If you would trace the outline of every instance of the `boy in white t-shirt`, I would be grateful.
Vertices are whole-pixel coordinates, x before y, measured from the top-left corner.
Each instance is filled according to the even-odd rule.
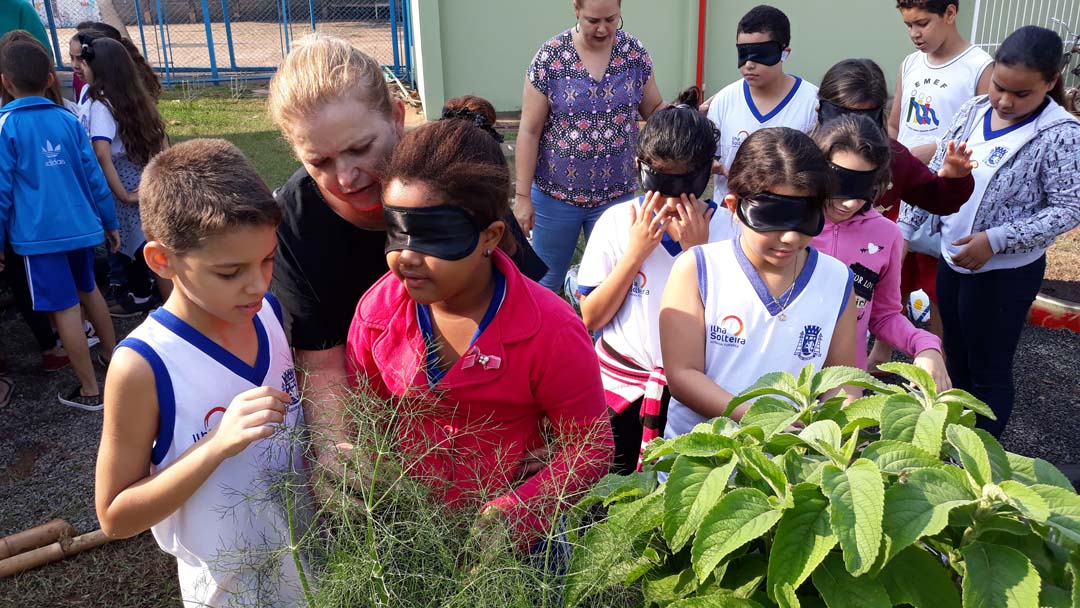
[[[185,606],[295,606],[303,602],[303,580],[297,557],[288,550],[303,531],[289,527],[286,511],[298,512],[289,487],[302,487],[300,452],[296,432],[302,418],[291,352],[282,327],[280,306],[268,292],[282,211],[246,156],[225,140],[191,140],[158,155],[146,167],[139,197],[148,239],[142,254],[153,272],[175,281],[166,303],[121,342],[112,361],[105,386],[105,412],[96,472],[96,511],[104,533],[113,538],[130,537],[150,528],[161,549],[177,557],[179,582]]]
[[[667,398],[659,338],[660,299],[672,267],[682,252],[694,246],[732,237],[734,224],[731,214],[711,201],[698,200],[707,187],[716,143],[715,127],[696,109],[699,92],[695,87],[683,93],[680,102],[650,116],[637,141],[636,159],[641,188],[647,192],[645,196],[613,206],[600,217],[584,251],[578,277],[582,316],[589,330],[601,332],[596,348],[615,438],[614,472],[629,474],[637,468],[641,446],[663,429],[663,405]]]
[[[784,71],[783,63],[790,55],[791,26],[788,17],[780,10],[771,6],[761,5],[752,9],[742,17],[738,24],[736,44],[741,79],[725,87],[707,103],[707,116],[721,131],[715,158],[721,166],[713,166],[716,172],[714,197],[720,200],[727,192],[726,168],[730,167],[741,144],[751,134],[766,127],[790,127],[807,133],[816,125],[818,99],[816,86]]]
[[[924,162],[929,161],[959,108],[970,99],[988,91],[991,59],[988,53],[965,40],[956,27],[960,0],[897,0],[896,4],[916,50],[905,58],[901,65],[895,86],[895,96],[888,122],[889,135],[910,149],[914,155]],[[901,291],[903,297],[916,290],[922,289],[930,300],[930,330],[940,337],[943,333],[937,305],[936,281],[938,258],[912,250],[903,261]],[[870,370],[878,364],[892,360],[892,347],[883,341],[876,341],[868,360]]]

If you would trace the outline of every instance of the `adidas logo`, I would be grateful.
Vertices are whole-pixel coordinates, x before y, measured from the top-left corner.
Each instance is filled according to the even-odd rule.
[[[60,158],[58,158],[62,151],[61,146],[58,144],[54,146],[49,140],[46,140],[46,146],[42,148],[42,152],[46,159],[45,165],[48,167],[66,165],[66,161]]]

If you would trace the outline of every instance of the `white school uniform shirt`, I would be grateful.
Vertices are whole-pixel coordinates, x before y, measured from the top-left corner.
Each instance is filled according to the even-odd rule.
[[[962,105],[975,96],[979,78],[992,61],[991,55],[979,47],[972,46],[942,65],[931,65],[925,52],[917,51],[907,56],[902,63],[901,78],[902,93],[897,102],[901,104],[899,130],[897,140],[909,148],[928,143],[935,143],[944,136],[955,115]]]
[[[982,114],[975,116],[975,126],[966,144],[978,166],[971,172],[976,184],[968,203],[964,204],[956,214],[941,217],[941,256],[955,272],[966,274],[980,273],[998,269],[1017,268],[1030,264],[1044,255],[1048,247],[1039,247],[1030,251],[1008,254],[996,253],[978,270],[972,271],[953,264],[953,256],[963,249],[964,245],[954,246],[953,242],[972,234],[975,220],[986,190],[999,169],[1005,165],[1039,133],[1042,120],[1068,120],[1073,118],[1065,109],[1048,99],[1043,106],[1022,122],[996,131],[991,128],[992,107],[988,105]]]
[[[642,263],[637,276],[618,311],[602,329],[602,338],[612,349],[648,370],[662,366],[658,321],[662,294],[675,261],[682,252],[681,246],[665,234],[663,240]],[[594,227],[582,258],[578,275],[579,290],[586,295],[606,280],[620,259],[625,256],[630,244],[631,206],[640,212],[645,197],[618,204],[605,211]],[[733,216],[727,209],[709,201],[709,205],[715,208],[709,226],[709,242],[730,239],[734,233]]]
[[[704,305],[705,343],[705,374],[720,387],[733,394],[740,394],[766,373],[784,371],[796,375],[809,362],[818,370],[824,365],[836,325],[848,301],[853,285],[851,270],[840,261],[809,247],[807,261],[792,287],[774,300],[753,265],[747,258],[737,238],[692,248],[697,266],[699,292]],[[673,397],[670,402],[664,437],[671,438],[690,432],[694,426],[708,420]],[[787,320],[779,320],[782,311]]]
[[[281,324],[280,304],[268,293],[253,321],[258,337],[258,354],[254,367],[247,364],[162,307],[154,312],[119,345],[138,352],[153,369],[159,408],[159,430],[151,456],[151,472],[164,470],[215,427],[236,395],[265,384],[292,394],[285,421],[273,436],[253,443],[238,454],[225,460],[181,507],[150,529],[161,548],[177,558],[180,584],[185,608],[242,605],[279,607],[299,605],[303,596],[293,556],[282,549],[290,544],[280,484],[290,478],[295,486],[303,482],[299,431],[302,417],[291,351]]]
[[[110,142],[110,150],[113,157],[125,154],[125,149],[122,141],[118,133],[118,125],[110,108],[107,104],[89,97],[89,91],[90,85],[84,85],[80,93],[77,105],[77,115],[83,127],[91,141],[104,140]]]
[[[785,98],[773,110],[763,115],[755,105],[751,96],[749,84],[741,79],[725,87],[713,100],[706,115],[721,131],[716,156],[723,164],[726,170],[730,168],[739,148],[749,135],[761,129],[771,127],[788,127],[809,133],[817,123],[818,87],[795,75],[795,83]],[[720,200],[728,193],[726,176],[717,175],[714,179],[714,200]]]

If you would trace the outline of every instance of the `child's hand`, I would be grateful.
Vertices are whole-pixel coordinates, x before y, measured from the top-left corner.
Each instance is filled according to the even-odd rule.
[[[110,230],[105,233],[108,251],[115,254],[121,248],[121,238],[118,230]]]
[[[957,265],[968,270],[977,271],[988,261],[993,257],[994,253],[986,232],[981,232],[964,237],[953,242],[953,246],[964,246],[953,258],[953,262]]]
[[[948,145],[943,165],[938,172],[938,176],[944,178],[964,178],[971,174],[972,170],[977,167],[977,163],[973,162],[971,158],[973,151],[968,148],[966,142],[961,142],[958,146],[955,141],[950,141]]]
[[[709,224],[716,208],[708,208],[704,214],[698,214],[696,210],[698,206],[698,200],[694,194],[687,195],[683,194],[680,201],[676,206],[678,216],[674,221],[674,226],[678,242],[684,251],[698,245],[702,245],[708,242],[709,234]]]
[[[139,196],[138,189],[128,192],[125,198],[125,203],[129,204],[139,205]]]
[[[719,159],[715,159],[712,161],[711,172],[714,175],[727,176],[727,172],[726,168],[723,164]]]
[[[926,349],[916,354],[913,361],[916,366],[930,373],[934,380],[939,392],[950,390],[952,386],[942,354],[937,349]]]
[[[626,256],[638,261],[643,261],[655,248],[660,242],[664,233],[664,215],[657,212],[657,207],[662,205],[661,201],[663,197],[659,192],[647,192],[645,201],[640,210],[631,205],[631,217],[630,240]]]
[[[211,431],[207,438],[208,445],[213,445],[225,459],[243,451],[252,442],[271,436],[275,430],[272,425],[283,423],[286,410],[286,405],[291,402],[291,396],[280,390],[266,386],[248,390],[236,396],[228,406],[221,420]]]

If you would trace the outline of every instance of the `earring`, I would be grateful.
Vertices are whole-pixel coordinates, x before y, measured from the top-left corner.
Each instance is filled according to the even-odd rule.
[[[580,33],[580,22],[576,23],[575,28],[574,28],[576,33]]]
[[[488,248],[483,252],[483,256],[487,258],[492,256],[492,249]]]

